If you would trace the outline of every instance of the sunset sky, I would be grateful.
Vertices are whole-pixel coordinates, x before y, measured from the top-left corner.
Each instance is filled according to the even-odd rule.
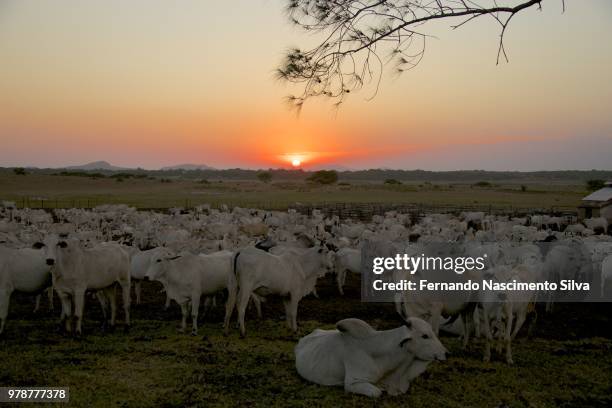
[[[283,97],[297,89],[274,80],[274,71],[288,46],[313,44],[317,37],[291,26],[283,12],[285,0],[202,1],[126,0],[0,0],[0,166],[62,166],[104,160],[120,166],[155,168],[182,163],[204,163],[218,168],[237,167],[260,168],[289,166],[298,157],[304,167],[338,165],[353,168],[536,170],[543,169],[612,169],[612,2],[608,0],[566,0],[567,10],[563,15],[560,0],[544,0],[542,13],[533,8],[516,17],[505,39],[511,63],[495,65],[499,30],[492,19],[477,21],[453,32],[448,21],[427,31],[438,37],[429,41],[425,58],[417,68],[398,77],[388,72],[376,98],[369,100],[371,88],[352,95],[337,113],[324,100],[308,102],[299,118],[283,103]]]

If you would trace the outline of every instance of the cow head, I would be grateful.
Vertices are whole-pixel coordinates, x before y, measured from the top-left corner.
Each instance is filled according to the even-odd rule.
[[[448,351],[442,344],[434,333],[430,324],[419,318],[413,317],[406,320],[406,335],[400,342],[398,346],[402,349],[414,355],[418,359],[424,361],[432,361],[436,360],[441,361],[446,360],[446,355]]]
[[[144,278],[146,280],[154,280],[158,281],[166,279],[165,278],[167,268],[170,262],[180,258],[182,256],[173,256],[170,250],[166,248],[160,248],[160,251],[153,257],[152,257],[147,271]]]
[[[319,244],[317,252],[320,258],[321,265],[321,269],[323,269],[325,274],[329,272],[334,271],[335,267],[335,252],[329,249],[324,240]]]
[[[44,250],[45,257],[45,261],[48,266],[52,266],[55,264],[57,256],[58,245],[60,241],[56,235],[48,235],[44,240],[44,242],[36,243],[33,246],[34,249],[40,249]]]

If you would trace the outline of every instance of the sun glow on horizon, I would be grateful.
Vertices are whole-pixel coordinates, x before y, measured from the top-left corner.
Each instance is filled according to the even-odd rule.
[[[286,163],[287,163],[292,167],[297,169],[303,166],[305,162],[311,158],[311,156],[304,153],[289,153],[280,156],[280,159]]]

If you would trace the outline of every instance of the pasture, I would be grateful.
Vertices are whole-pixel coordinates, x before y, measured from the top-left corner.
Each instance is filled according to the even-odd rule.
[[[233,206],[273,209],[284,209],[296,203],[310,204],[329,203],[369,203],[447,205],[454,206],[497,206],[511,208],[575,208],[586,193],[584,186],[574,183],[553,183],[542,180],[535,180],[526,184],[510,180],[484,187],[479,187],[469,183],[438,182],[434,183],[406,183],[399,185],[386,185],[381,182],[349,181],[329,186],[314,185],[301,181],[277,181],[267,184],[252,180],[237,181],[213,180],[206,181],[177,178],[172,179],[146,178],[95,178],[38,174],[19,176],[6,172],[0,172],[0,199],[14,201],[20,206],[55,208],[88,207],[104,204],[126,204],[139,208],[191,207],[204,203],[215,205],[224,203]]]
[[[58,330],[60,304],[56,295],[54,312],[49,311],[44,297],[39,313],[33,314],[33,298],[14,292],[6,328],[0,340],[0,386],[69,386],[72,406],[150,406],[173,407],[196,406],[373,406],[373,400],[346,392],[340,387],[322,387],[305,381],[296,373],[293,349],[299,339],[316,328],[333,328],[336,322],[349,316],[363,319],[378,329],[390,329],[401,324],[393,304],[361,303],[359,277],[349,274],[344,296],[339,295],[331,274],[318,280],[319,300],[310,295],[300,301],[297,335],[286,328],[282,301],[271,295],[263,305],[263,320],[258,320],[253,309],[247,312],[248,337],[240,339],[233,316],[230,336],[222,335],[223,300],[219,298],[217,308],[201,317],[198,337],[176,331],[182,314],[175,303],[166,311],[160,282],[143,282],[143,304],[132,304],[132,328],[125,334],[120,310],[118,327],[111,333],[101,330],[102,314],[98,302],[87,295],[83,336],[76,339]],[[441,341],[452,353],[447,361],[434,363],[412,383],[407,394],[393,397],[386,394],[375,404],[383,406],[513,407],[606,406],[612,405],[612,327],[609,323],[611,304],[561,304],[549,315],[538,305],[538,322],[531,338],[527,339],[525,326],[514,343],[514,365],[507,365],[502,355],[493,352],[492,362],[482,363],[484,340],[478,339],[463,350],[460,339],[442,334]],[[202,203],[256,206],[267,203],[280,209],[295,203],[420,203],[456,206],[480,204],[524,208],[574,207],[585,193],[580,185],[533,183],[524,188],[511,182],[483,187],[453,183],[385,185],[368,181],[317,187],[303,182],[207,181],[176,179],[170,182],[152,178],[100,179],[33,174],[21,176],[4,174],[0,175],[0,198],[35,207],[38,199],[52,207],[86,207],[108,203],[124,203],[143,208],[165,208],[175,206],[193,206]],[[169,242],[172,230],[149,227],[152,234]],[[134,212],[135,234],[144,234],[136,220],[148,213]],[[243,235],[233,244],[237,248],[250,241]],[[79,222],[100,226],[91,216]],[[174,223],[176,219],[166,213],[166,222]],[[440,236],[438,229],[431,229],[430,236]],[[232,217],[224,212],[209,217]],[[313,221],[302,219],[294,228]],[[215,220],[214,225],[226,225]]]
[[[15,295],[5,337],[0,343],[0,385],[69,386],[73,406],[160,406],[164,407],[213,406],[373,406],[373,401],[365,397],[345,393],[342,387],[323,387],[303,381],[295,372],[293,349],[299,337],[318,327],[331,328],[337,320],[349,316],[359,316],[380,329],[396,327],[399,323],[392,305],[359,302],[359,280],[353,276],[349,279],[344,298],[339,297],[329,276],[319,283],[320,300],[309,296],[300,303],[300,334],[294,336],[284,325],[282,304],[272,297],[264,305],[264,321],[258,321],[251,309],[248,317],[249,335],[241,340],[235,328],[227,338],[222,333],[223,307],[218,307],[205,317],[198,337],[178,333],[176,329],[181,314],[175,303],[169,311],[164,311],[160,285],[154,282],[144,286],[143,303],[133,307],[133,327],[129,333],[124,333],[120,323],[115,332],[104,334],[99,327],[100,310],[96,301],[88,299],[83,339],[74,339],[55,332],[59,302],[54,313],[47,312],[45,298],[39,315],[32,315],[33,299]],[[515,346],[515,365],[507,366],[500,355],[494,354],[492,363],[482,363],[482,341],[470,345],[467,350],[462,350],[458,338],[444,336],[440,339],[452,352],[447,361],[433,364],[425,374],[415,380],[407,394],[395,397],[385,395],[376,403],[385,406],[429,407],[434,406],[463,407],[469,406],[506,407],[609,406],[612,402],[612,328],[609,324],[610,304],[560,304],[554,314],[545,317],[543,310],[532,339],[527,339],[523,332]]]

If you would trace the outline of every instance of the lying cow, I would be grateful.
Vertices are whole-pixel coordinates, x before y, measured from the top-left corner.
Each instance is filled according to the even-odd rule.
[[[51,277],[50,266],[46,265],[45,260],[45,253],[41,250],[42,244],[35,244],[33,248],[13,249],[0,247],[0,335],[3,332],[8,313],[11,295],[13,291],[17,291],[29,294],[38,295],[51,286]]]
[[[406,321],[406,325],[390,330],[380,331],[375,330],[364,321],[352,318],[339,321],[336,325],[336,330],[324,330],[318,329],[301,339],[295,348],[296,368],[299,374],[307,380],[321,385],[336,386],[344,385],[345,391],[378,398],[384,390],[393,396],[407,392],[411,381],[423,372],[433,360],[445,360],[447,351],[433,332],[431,326],[426,322],[418,318],[411,318]]]

